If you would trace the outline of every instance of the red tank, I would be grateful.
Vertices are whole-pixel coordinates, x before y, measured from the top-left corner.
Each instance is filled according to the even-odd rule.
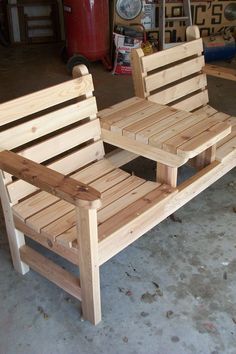
[[[88,64],[88,61],[93,61],[102,60],[106,66],[108,65],[109,47],[109,0],[64,0],[64,14],[66,38],[66,52],[68,60],[67,65],[69,71],[71,71],[74,65],[81,63]]]

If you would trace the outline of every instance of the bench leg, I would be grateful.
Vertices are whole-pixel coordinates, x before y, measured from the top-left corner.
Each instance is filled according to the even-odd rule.
[[[98,260],[98,244],[97,221],[97,211],[94,209],[77,208],[77,218],[78,222],[77,225],[78,231],[79,257],[80,278],[82,302],[82,311],[84,319],[88,320],[95,325],[101,321],[101,310],[100,287],[100,280]]]
[[[213,145],[201,153],[197,156],[195,157],[194,166],[196,168],[199,170],[203,169],[205,167],[214,161],[216,157],[216,145]]]
[[[158,162],[157,167],[156,178],[157,182],[167,184],[173,187],[176,187],[177,185],[177,180],[178,168],[176,167],[172,167],[159,163]]]
[[[21,261],[19,249],[23,246],[25,245],[25,239],[24,234],[15,228],[12,213],[11,207],[6,189],[1,171],[0,180],[0,187],[2,207],[4,215],[9,244],[12,259],[13,265],[16,271],[23,275],[29,271],[29,269],[28,265]]]

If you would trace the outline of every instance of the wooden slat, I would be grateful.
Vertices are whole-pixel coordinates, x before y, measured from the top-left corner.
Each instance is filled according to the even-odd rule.
[[[144,57],[144,53],[142,49],[138,48],[139,49],[135,49],[131,50],[131,54],[130,59],[131,57],[132,75],[133,83],[134,85],[135,95],[139,97],[144,98],[149,95],[147,91],[146,93],[146,86],[145,88],[144,78],[147,74],[146,71],[143,71],[142,58]]]
[[[60,256],[66,259],[72,263],[78,266],[79,264],[79,257],[78,250],[74,247],[70,249],[69,248],[55,242],[51,242],[47,235],[40,234],[35,231],[16,217],[15,215],[14,217],[14,222],[17,229],[19,230],[28,237],[48,249],[54,252]]]
[[[153,101],[158,100],[159,103],[166,104],[179,99],[184,96],[196,91],[204,88],[207,84],[206,75],[202,74],[195,77],[187,80],[181,83],[175,85],[169,88],[162,90],[162,91],[152,95],[148,99]]]
[[[62,232],[57,236],[56,237],[56,243],[63,245],[71,249],[74,248],[74,243],[76,243],[77,248],[79,248],[77,238],[77,226],[72,226],[72,227]],[[73,215],[72,217],[75,217],[75,223],[76,221],[76,216]]]
[[[176,136],[183,131],[184,131],[188,128],[193,126],[193,125],[203,121],[206,119],[205,115],[199,115],[197,116],[193,115],[189,112],[186,118],[172,126],[168,131],[163,131],[159,133],[157,133],[149,138],[149,144],[157,147],[162,148],[164,142]]]
[[[189,116],[189,112],[182,111],[174,114],[172,114],[168,116],[164,119],[160,121],[153,124],[145,129],[141,130],[136,133],[136,140],[148,144],[150,137],[156,133],[164,131],[169,131],[174,124],[178,123],[178,124],[187,117]]]
[[[164,113],[163,110],[166,108],[161,105],[157,104],[155,104],[136,113],[128,116],[126,117],[122,117],[119,121],[112,124],[110,128],[110,130],[122,135],[124,129],[129,126],[133,124],[135,124],[146,119],[147,118],[152,119],[149,117],[154,115],[158,117],[158,115],[160,111]]]
[[[14,121],[18,119],[23,117],[45,109],[58,104],[79,96],[86,94],[86,92],[93,91],[93,86],[92,79],[91,75],[87,75],[80,78],[59,84],[46,89],[41,90],[37,92],[27,95],[21,97],[2,104],[0,105],[1,115],[0,122],[0,126]]]
[[[136,134],[138,134],[140,130],[141,131],[151,128],[154,124],[160,124],[167,120],[169,116],[175,115],[176,111],[174,108],[166,107],[158,112],[154,114],[153,114],[146,118],[138,121],[130,125],[126,126],[123,130],[123,135],[130,137],[135,139]]]
[[[102,264],[126,247],[131,244],[146,232],[184,205],[220,178],[230,170],[236,166],[236,150],[234,153],[222,163],[216,161],[185,181],[185,182],[178,186],[178,192],[172,194],[161,202],[158,203],[151,207],[144,213],[139,215],[128,223],[124,223],[122,227],[113,232],[99,243],[99,263]]]
[[[102,204],[102,205],[100,209],[102,209],[115,201],[128,193],[132,191],[136,188],[145,183],[145,180],[142,179],[136,176],[129,176],[131,177],[127,178],[114,186],[108,190],[102,193],[102,198],[101,196]]]
[[[74,209],[74,205],[68,203],[63,200],[59,200],[59,201],[47,207],[36,214],[28,218],[27,217],[26,224],[33,228],[36,232],[40,232],[42,228],[43,228],[56,220],[58,220],[66,214]]]
[[[67,271],[45,257],[31,248],[27,246],[20,247],[20,255],[22,260],[27,264],[34,270],[42,275],[46,278],[54,283],[76,298],[81,300],[81,294],[80,283],[79,278],[77,278],[73,275]]]
[[[51,205],[59,200],[59,198],[52,195],[46,192],[42,192],[40,191],[35,195],[25,200],[18,204],[13,207],[14,213],[17,217],[24,221],[31,216],[35,214],[45,208]]]
[[[0,133],[1,145],[2,148],[9,150],[29,142],[64,127],[79,121],[92,115],[97,112],[95,96],[88,99],[53,112],[27,122],[4,131]]]
[[[225,79],[229,80],[236,81],[236,71],[235,69],[227,68],[219,66],[214,65],[206,64],[204,68],[203,69],[206,74],[209,75]]]
[[[97,179],[101,177],[114,170],[115,170],[115,168],[111,162],[105,159],[103,159],[89,166],[74,174],[73,173],[73,178],[87,184],[91,183]]]
[[[66,247],[72,248],[75,241],[76,242],[77,242],[77,238],[76,227],[72,228],[74,229],[71,228],[67,230],[61,234],[56,237],[56,241],[57,243],[65,246]],[[76,217],[74,218],[76,219]],[[75,221],[76,224],[76,220]]]
[[[101,127],[109,130],[112,125],[117,122],[129,116],[145,109],[153,105],[153,103],[146,100],[142,100],[137,103],[130,106],[122,109],[109,115],[104,118],[101,118]]]
[[[178,155],[191,158],[202,152],[214,144],[215,144],[221,139],[222,139],[231,132],[231,126],[226,124],[227,123],[221,122],[223,123],[218,123],[211,127],[194,138],[178,147],[177,151]]]
[[[38,162],[38,160],[45,161],[66,151],[93,138],[100,138],[100,127],[99,120],[97,119],[86,123],[82,126],[77,127],[70,130],[64,133],[59,134],[55,136],[33,146],[20,151],[19,154],[20,155]]]
[[[41,231],[43,235],[53,241],[55,241],[68,247],[72,247],[73,243],[77,238],[76,227],[75,229],[76,219],[75,210],[71,211],[62,217],[60,219],[50,223],[48,226],[42,228]],[[130,176],[130,177],[112,187],[108,190],[102,193],[102,208],[103,208],[110,204],[129,192],[133,190],[145,182],[146,181],[135,176]]]
[[[97,190],[102,193],[103,192],[110,189],[112,187],[118,183],[124,180],[129,177],[129,173],[126,172],[121,170],[122,169],[115,169],[115,170],[109,173],[93,182],[89,184],[89,185]]]
[[[115,149],[107,154],[106,155],[107,160],[108,160],[116,167],[120,167],[137,158],[139,156],[135,154],[125,150],[118,148]]]
[[[98,223],[100,224],[104,222],[106,220],[110,218],[121,211],[122,210],[136,201],[141,198],[148,193],[153,190],[159,188],[160,184],[158,183],[147,181],[147,182],[139,186],[125,195],[121,197],[117,200],[110,204],[106,207],[98,211]]]
[[[133,97],[128,99],[127,99],[109,107],[99,111],[98,113],[98,117],[101,119],[104,118],[109,115],[121,110],[122,109],[128,108],[128,107],[138,103],[142,101],[142,99],[138,97]]]
[[[120,228],[127,224],[146,211],[163,200],[171,194],[177,192],[169,186],[163,185],[159,185],[159,187],[152,190],[152,191],[148,192],[129,204],[129,205],[123,208],[118,210],[116,214],[115,214],[104,222],[98,227],[99,237],[100,242],[108,236]]]
[[[196,109],[205,105],[209,102],[208,91],[207,89],[206,89],[201,92],[195,94],[190,97],[186,98],[185,98],[179,102],[178,103],[170,104],[173,108],[189,111],[190,112]]]
[[[104,150],[102,141],[97,141],[90,145],[81,149],[78,151],[60,159],[53,163],[47,165],[49,168],[66,175],[97,159],[101,159],[104,155]],[[18,180],[8,185],[8,192],[10,196],[11,200],[13,204],[19,200],[36,191],[38,188],[33,185],[26,182],[22,180]]]
[[[167,152],[152,146],[141,143],[129,138],[124,136],[120,136],[112,132],[102,128],[102,133],[104,142],[106,142],[139,155],[150,159],[170,166],[171,167],[178,167],[182,165],[186,162],[186,159],[181,158],[178,156]]]
[[[221,147],[223,145],[229,141],[230,140],[234,138],[235,136],[236,138],[236,130],[233,130],[233,126],[231,124],[232,130],[231,134],[227,135],[225,138],[220,140],[217,144],[217,148]]]
[[[217,149],[216,154],[216,159],[220,161],[222,161],[230,155],[235,153],[236,149],[236,133],[232,139],[228,141]]]
[[[200,108],[194,111],[194,115],[197,115],[205,113],[206,116],[210,116],[218,112],[217,111],[217,110],[210,106],[211,105],[207,105],[205,106]]]
[[[203,49],[202,38],[197,40],[185,43],[180,46],[175,47],[171,48],[146,56],[144,56],[142,60],[144,69],[148,72],[154,70],[163,66],[168,65],[179,60],[180,60],[196,55],[200,56],[202,53]]]
[[[201,56],[177,65],[174,65],[170,68],[163,70],[160,72],[152,74],[145,78],[146,88],[148,91],[152,91],[161,87],[169,84],[173,82],[181,79],[193,74],[198,73],[199,73],[204,65],[204,58],[205,57]]]
[[[53,221],[48,225],[42,228],[41,230],[42,234],[46,236],[46,237],[54,242],[55,241],[59,241],[60,239],[56,237],[62,234],[64,234],[70,229],[76,225],[76,220],[75,207],[73,210],[64,215],[58,220]],[[69,243],[61,242],[62,243],[68,247],[73,247]],[[77,235],[75,231],[73,240],[76,239]]]
[[[193,124],[190,128],[183,130],[182,131],[182,132],[166,141],[163,144],[163,149],[170,152],[175,153],[177,152],[178,147],[188,142],[189,140],[191,144],[192,139],[205,131],[206,131],[218,123],[221,122],[221,117],[219,114],[216,118],[215,115],[214,115],[210,117],[200,121],[199,123],[195,124]],[[226,123],[222,124],[226,127],[227,127]],[[210,135],[209,133],[209,137],[210,139]]]

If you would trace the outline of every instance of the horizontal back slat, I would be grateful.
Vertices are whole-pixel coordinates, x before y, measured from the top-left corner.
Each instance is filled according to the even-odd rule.
[[[26,116],[48,108],[64,102],[77,97],[84,95],[88,92],[93,91],[93,84],[91,75],[85,75],[85,76],[59,84],[49,88],[44,89],[34,93],[23,96],[0,105],[0,126],[14,121]]]
[[[182,44],[172,48],[167,49],[163,51],[146,56],[145,55],[142,59],[143,67],[144,71],[148,72],[156,69],[170,64],[180,60],[185,59],[194,55],[198,55],[199,57],[202,53],[203,49],[202,39],[198,39],[193,41]]]
[[[166,89],[153,95],[149,96],[149,100],[153,102],[158,102],[158,103],[162,102],[162,104],[167,104],[174,101],[179,99],[195,91],[205,88],[207,84],[206,75],[202,74],[198,76],[190,79]]]
[[[62,158],[55,162],[48,165],[47,166],[52,169],[63,174],[67,175],[92,162],[103,158],[104,154],[103,141],[99,140],[90,145],[83,148],[67,156]],[[14,204],[19,200],[36,191],[38,188],[22,180],[18,180],[8,185],[7,187],[11,202]]]
[[[25,149],[19,152],[19,155],[23,156],[36,162],[43,162],[54,157],[87,141],[94,138],[99,139],[101,134],[100,123],[98,119],[95,119],[81,126],[79,126],[68,131],[57,135],[33,146]]]
[[[176,81],[184,78],[190,75],[197,73],[201,71],[204,65],[204,58],[205,57],[202,56],[195,58],[183,63],[176,65],[174,65],[170,68],[166,69],[154,74],[148,76],[143,80],[145,80],[146,90],[149,92],[162,87]]]
[[[172,107],[182,110],[189,111],[189,112],[194,110],[205,105],[209,102],[208,91],[209,90],[205,90],[203,91],[198,93],[192,96],[185,99],[180,102],[173,104]]]
[[[50,133],[93,115],[97,113],[97,109],[95,97],[92,97],[85,100],[53,112],[31,120],[27,122],[6,130],[0,133],[1,147],[10,150],[20,146],[36,139]]]

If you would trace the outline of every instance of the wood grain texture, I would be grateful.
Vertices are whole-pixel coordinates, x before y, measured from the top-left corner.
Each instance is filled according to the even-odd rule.
[[[31,248],[27,246],[22,246],[20,249],[20,253],[21,259],[33,269],[42,275],[49,280],[57,285],[76,298],[81,300],[81,294],[80,283],[79,278],[77,278],[73,275],[67,271]]]
[[[94,189],[69,177],[63,175],[46,167],[24,158],[10,151],[2,151],[0,154],[0,167],[18,178],[24,179],[27,182],[33,184],[33,185],[46,191],[73,204],[89,205],[97,208],[100,204],[99,197],[100,199],[100,193]]]
[[[12,122],[23,117],[48,108],[69,100],[73,98],[78,97],[85,94],[89,91],[93,91],[93,84],[91,75],[86,75],[85,77],[72,80],[45,89],[7,102],[0,105],[1,114],[0,123],[1,126],[8,123]],[[15,109],[17,106],[17,110]]]

